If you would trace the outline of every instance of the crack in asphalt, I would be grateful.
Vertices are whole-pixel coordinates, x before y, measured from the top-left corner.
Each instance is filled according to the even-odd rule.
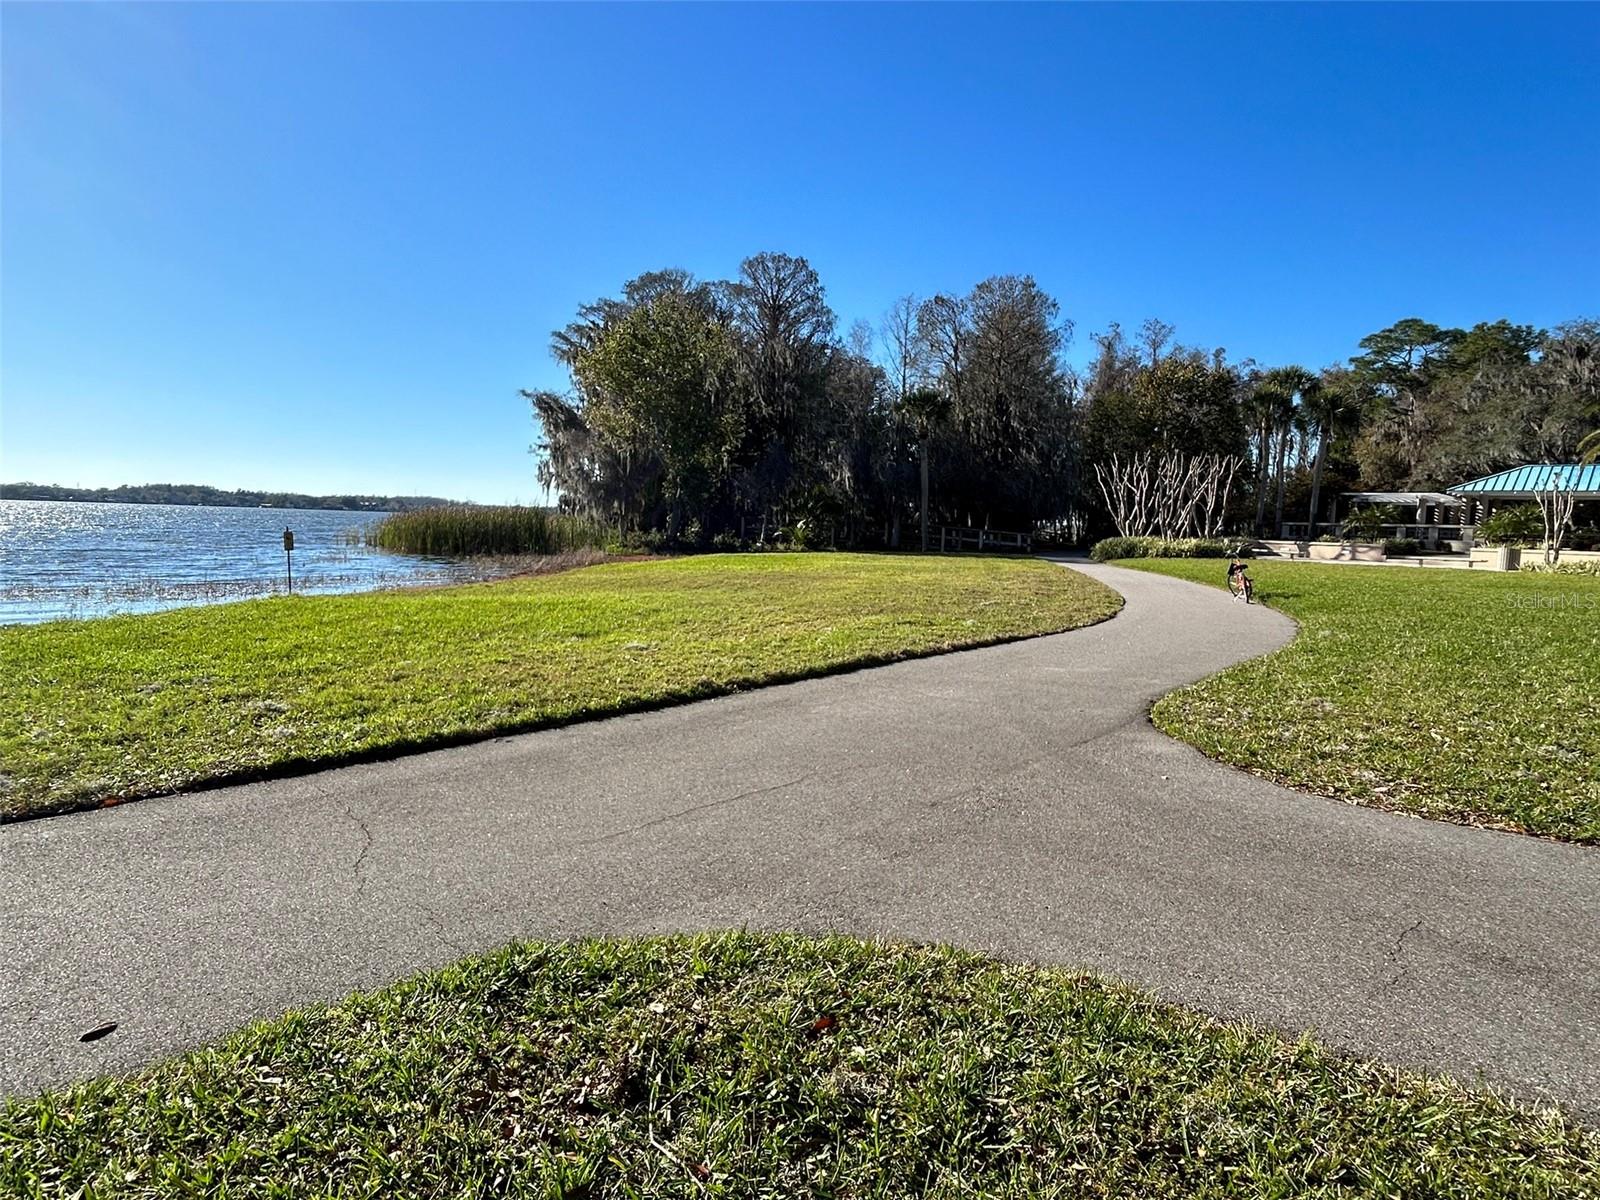
[[[612,831],[580,843],[581,846],[595,845],[640,832],[712,809],[728,805],[757,796],[779,791],[792,787],[813,777],[817,772],[807,772],[793,779],[695,805],[631,826]]]
[[[363,896],[366,883],[366,879],[363,869],[366,859],[374,844],[375,840],[371,830],[365,820],[358,816],[347,801],[342,806],[345,814],[361,831],[364,837],[364,843],[350,868],[355,880],[355,893],[357,897]]]
[[[1423,921],[1424,917],[1418,916],[1412,923],[1397,934],[1392,945],[1385,966],[1395,969],[1391,977],[1377,989],[1377,995],[1388,991],[1396,986],[1409,971],[1409,967],[1400,962],[1407,939],[1417,932]]]
[[[441,943],[459,955],[464,956],[472,952],[470,948],[459,942],[448,933],[443,922],[437,914],[431,911],[423,911],[422,916],[434,929]]]

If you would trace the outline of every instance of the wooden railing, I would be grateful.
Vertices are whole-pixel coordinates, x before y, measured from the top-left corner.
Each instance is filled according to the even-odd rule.
[[[963,527],[940,526],[937,531],[937,544],[940,552],[950,552],[971,549],[979,551],[1010,551],[1024,553],[1031,552],[1032,538],[1030,533]]]

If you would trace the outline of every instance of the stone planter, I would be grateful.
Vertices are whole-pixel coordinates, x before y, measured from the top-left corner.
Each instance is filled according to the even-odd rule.
[[[1469,562],[1472,567],[1497,571],[1515,571],[1519,569],[1523,552],[1520,548],[1507,546],[1494,547],[1488,546],[1475,546],[1469,552]]]

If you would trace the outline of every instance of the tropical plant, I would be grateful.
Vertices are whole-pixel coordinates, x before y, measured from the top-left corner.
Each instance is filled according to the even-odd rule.
[[[1383,537],[1383,527],[1397,523],[1399,513],[1392,505],[1373,505],[1358,508],[1346,517],[1342,527],[1345,536],[1351,540],[1369,543],[1377,542]]]
[[[1543,516],[1539,505],[1529,503],[1497,510],[1477,525],[1475,539],[1478,543],[1491,546],[1507,546],[1529,548],[1539,546],[1543,533]]]

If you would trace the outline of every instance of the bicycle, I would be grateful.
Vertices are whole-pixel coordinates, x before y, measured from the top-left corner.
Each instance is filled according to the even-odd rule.
[[[1236,557],[1230,563],[1228,571],[1227,586],[1231,596],[1236,600],[1242,600],[1248,604],[1253,604],[1254,584],[1242,561]]]

